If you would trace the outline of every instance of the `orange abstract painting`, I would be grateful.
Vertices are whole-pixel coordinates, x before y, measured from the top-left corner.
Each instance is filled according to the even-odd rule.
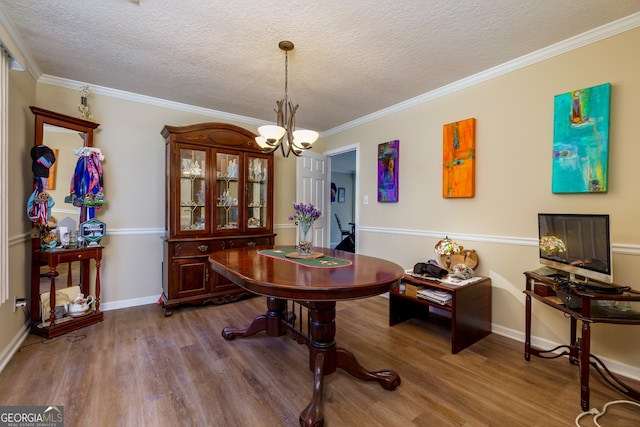
[[[470,118],[465,120],[444,125],[443,134],[443,198],[463,198],[474,197],[475,193],[475,118]]]
[[[57,171],[56,162],[55,160],[49,169],[49,176],[47,182],[47,189],[51,190],[55,190],[56,188],[56,179]],[[56,147],[51,149],[54,153],[54,157],[57,161],[59,151]]]

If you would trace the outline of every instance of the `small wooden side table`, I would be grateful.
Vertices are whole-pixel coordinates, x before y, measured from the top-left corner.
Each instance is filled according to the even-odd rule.
[[[459,286],[446,284],[434,279],[414,277],[405,274],[401,282],[406,286],[410,285],[432,289],[449,293],[452,297],[450,301],[444,305],[428,300],[409,295],[399,286],[389,293],[389,325],[391,326],[411,318],[419,318],[426,320],[433,314],[441,315],[450,319],[451,327],[451,353],[455,354],[485,337],[491,333],[492,311],[491,286],[491,279],[487,277]]]
[[[31,270],[31,332],[35,334],[50,338],[99,322],[103,320],[103,314],[100,310],[100,293],[101,289],[100,276],[100,267],[102,255],[102,246],[89,246],[75,249],[55,249],[51,250],[37,249],[32,251]],[[80,262],[80,287],[85,296],[91,294],[90,281],[90,264],[92,259],[95,263],[95,299],[93,310],[82,316],[74,317],[65,317],[61,319],[56,319],[55,311],[56,303],[56,270],[58,265],[63,263]],[[50,283],[50,316],[48,321],[43,321],[40,317],[40,269],[42,265],[47,265],[49,269]]]

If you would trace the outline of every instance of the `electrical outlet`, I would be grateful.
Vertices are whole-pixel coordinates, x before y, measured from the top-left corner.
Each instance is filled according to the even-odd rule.
[[[19,298],[15,296],[14,297],[14,302],[13,309],[14,313],[16,311],[18,307],[26,307],[26,298]]]

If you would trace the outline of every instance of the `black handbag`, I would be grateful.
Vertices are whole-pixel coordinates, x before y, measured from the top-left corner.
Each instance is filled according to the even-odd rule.
[[[437,265],[430,263],[425,263],[422,262],[415,264],[413,270],[414,274],[418,274],[430,277],[442,278],[448,274],[447,270]]]

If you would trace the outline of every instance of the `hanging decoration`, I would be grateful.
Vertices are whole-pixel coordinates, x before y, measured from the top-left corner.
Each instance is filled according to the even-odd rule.
[[[46,226],[51,214],[51,209],[56,203],[47,191],[47,184],[49,176],[49,171],[56,160],[54,152],[48,147],[44,145],[37,145],[32,148],[30,153],[32,160],[32,170],[35,190],[28,199],[27,206],[27,214],[30,220],[36,225]]]
[[[99,148],[91,147],[84,147],[78,150],[74,150],[74,153],[79,156],[70,186],[70,195],[64,201],[78,207],[86,206],[87,210],[87,219],[92,219],[95,215],[95,209],[99,209],[106,201],[104,194],[102,166],[101,161],[105,159]]]

